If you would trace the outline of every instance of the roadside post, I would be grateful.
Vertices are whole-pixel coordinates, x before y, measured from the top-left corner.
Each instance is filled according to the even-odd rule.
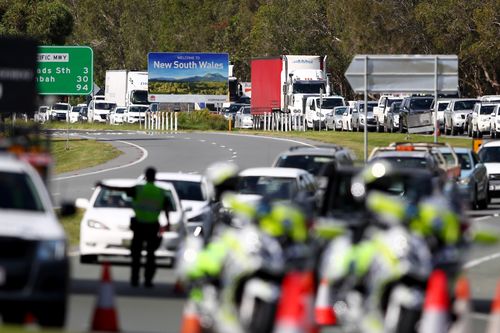
[[[364,93],[364,113],[365,117],[364,136],[364,160],[366,161],[368,156],[367,111],[367,97],[369,93],[433,93],[435,101],[434,118],[434,142],[438,142],[437,105],[438,93],[455,93],[458,89],[458,57],[454,55],[356,55],[345,72],[345,76],[355,93]]]

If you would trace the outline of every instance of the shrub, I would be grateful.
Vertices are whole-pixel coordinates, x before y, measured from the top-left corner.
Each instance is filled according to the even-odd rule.
[[[179,112],[178,115],[178,128],[181,130],[228,130],[228,121],[221,115],[211,113],[207,110],[199,110],[201,111]]]

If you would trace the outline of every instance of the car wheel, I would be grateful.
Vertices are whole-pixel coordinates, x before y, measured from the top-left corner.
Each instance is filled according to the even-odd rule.
[[[98,256],[96,255],[80,255],[80,263],[85,264],[90,264],[97,263]]]
[[[12,324],[22,324],[24,321],[25,312],[20,306],[12,305],[14,304],[9,304],[9,306],[3,309],[1,314],[3,323]]]

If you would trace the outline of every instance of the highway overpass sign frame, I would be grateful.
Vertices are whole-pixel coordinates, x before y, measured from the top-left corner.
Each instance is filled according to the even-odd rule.
[[[345,76],[355,93],[364,93],[364,101],[365,123],[367,114],[367,93],[433,93],[436,101],[439,93],[452,93],[458,91],[458,55],[356,55],[345,72]],[[368,158],[367,125],[364,129],[364,161]],[[437,103],[435,103],[434,118],[435,127],[434,136],[434,142],[437,142]]]
[[[93,87],[93,50],[87,46],[39,46],[37,57],[37,69],[36,78],[39,95],[87,95],[92,93]]]

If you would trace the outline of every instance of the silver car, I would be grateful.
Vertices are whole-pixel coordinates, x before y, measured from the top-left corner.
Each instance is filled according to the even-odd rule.
[[[343,123],[342,125],[343,114],[348,111],[349,106],[339,106],[334,108],[331,112],[326,115],[325,124],[326,122],[326,127],[327,129],[338,130],[343,130]]]

